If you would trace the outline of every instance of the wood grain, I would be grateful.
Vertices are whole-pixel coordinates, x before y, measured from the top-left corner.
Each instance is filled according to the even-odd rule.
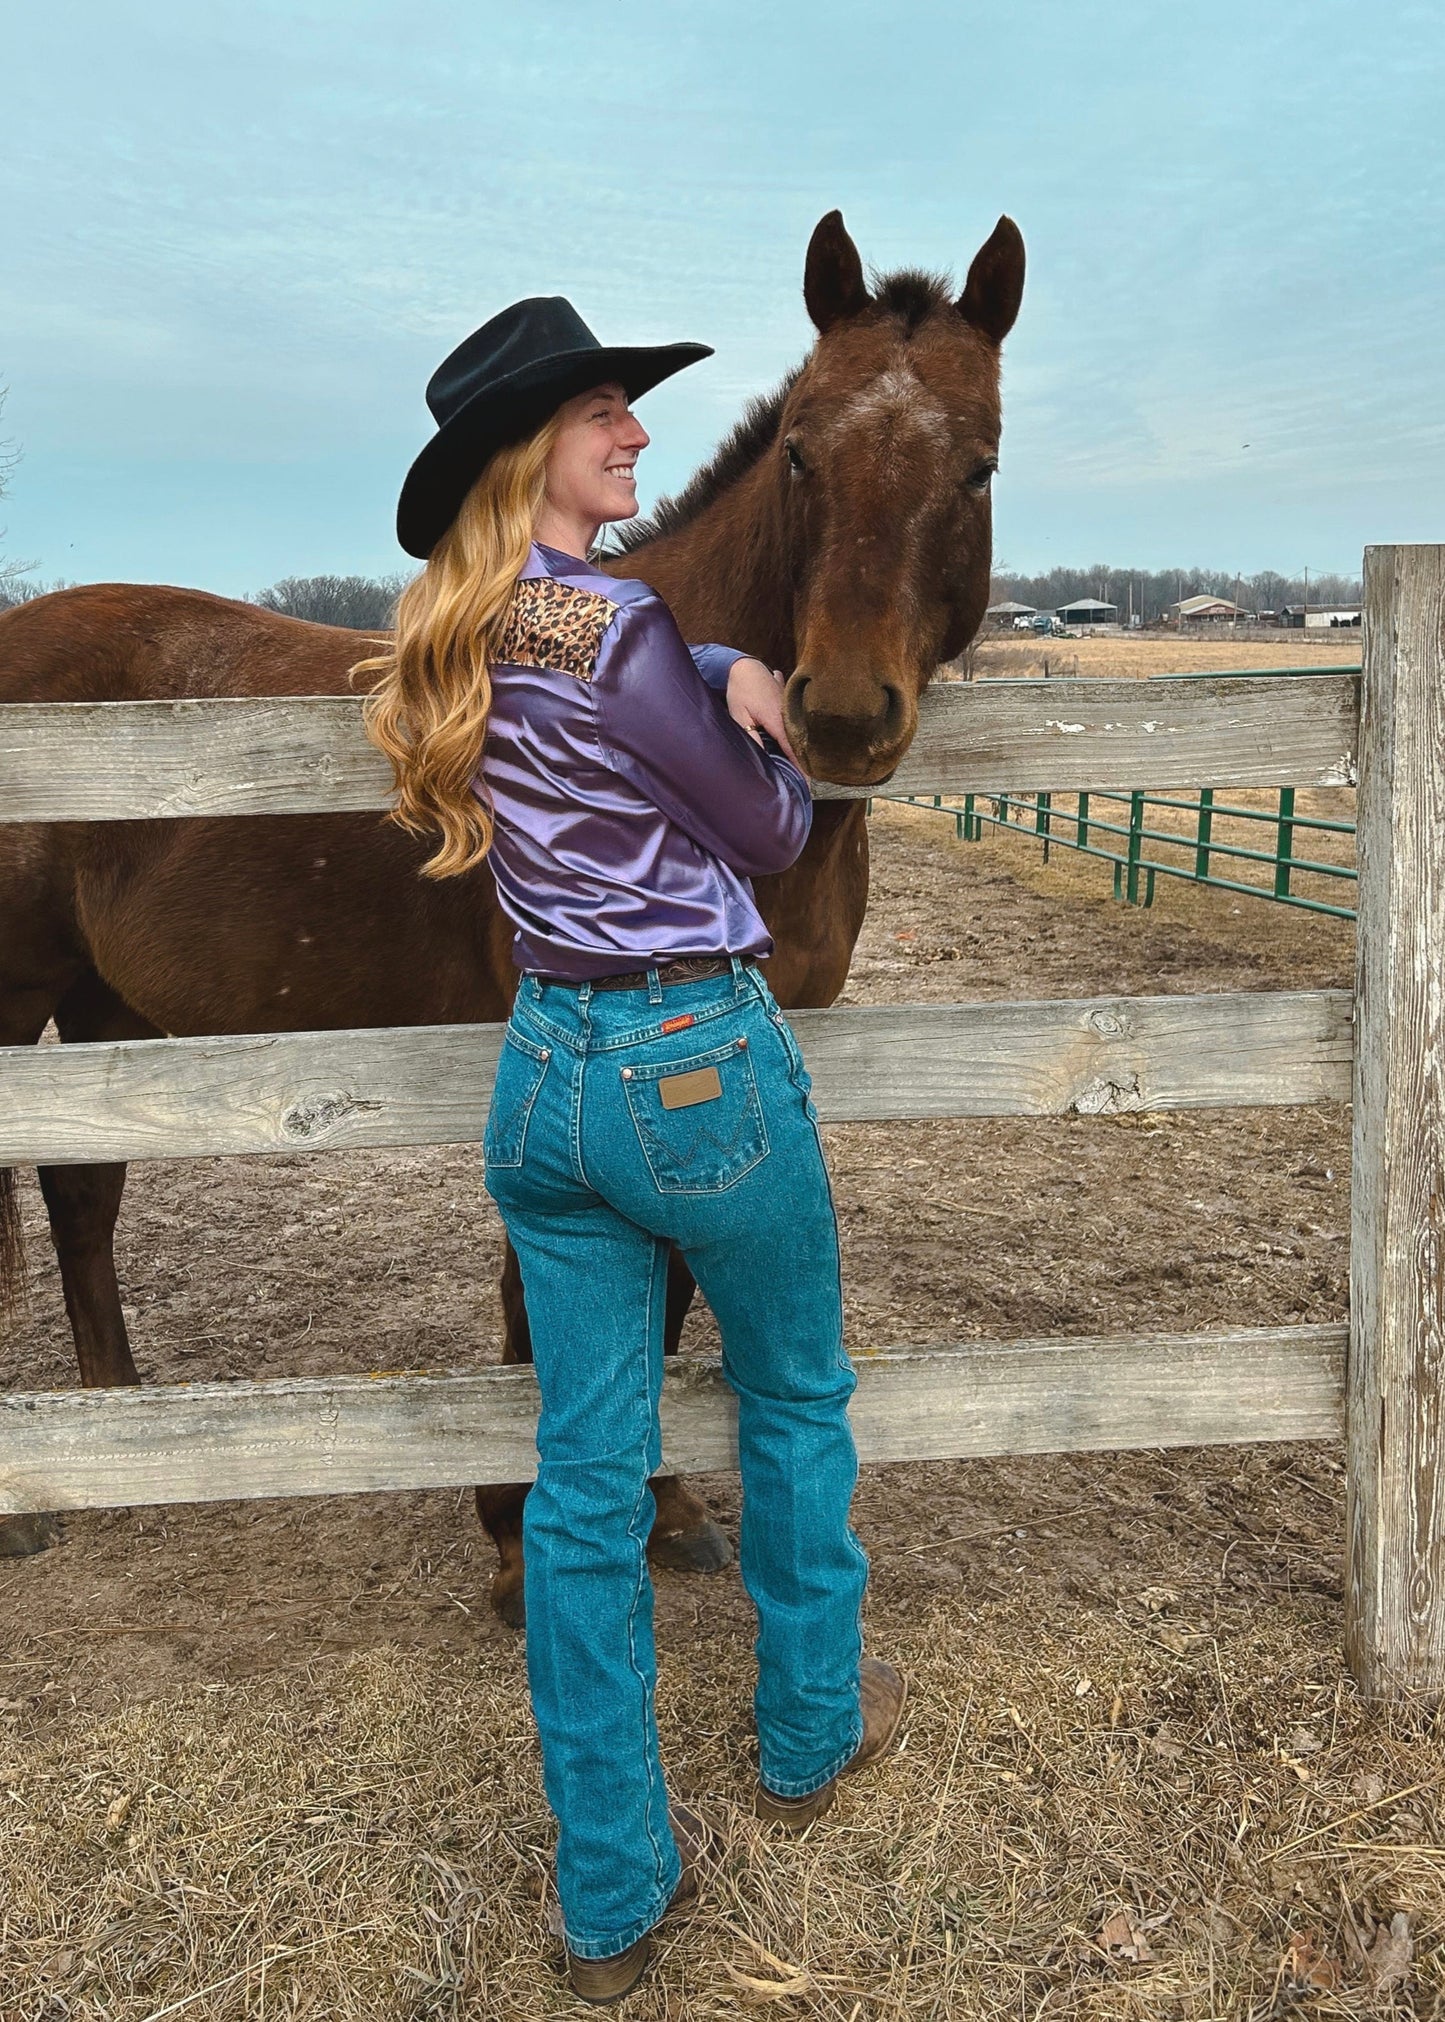
[[[391,768],[361,730],[360,697],[313,696],[301,698],[213,698],[153,702],[7,704],[0,707],[0,819],[13,821],[106,820],[383,809],[390,800]]]
[[[530,1369],[510,1367],[456,1375],[415,1374],[0,1396],[0,1513],[461,1486],[532,1478],[537,1391]],[[852,1418],[861,1459],[876,1462],[1332,1437],[1340,1419],[1345,1329],[1325,1326],[1245,1330],[1225,1333],[983,1343],[950,1348],[885,1350],[859,1359]],[[735,1408],[717,1362],[683,1357],[668,1369],[662,1411],[665,1467],[683,1473],[736,1466]]]
[[[830,1123],[956,1116],[1115,1114],[1125,1111],[1311,1103],[1348,1098],[1352,1049],[1350,993],[1309,992],[835,1008],[790,1014],[813,1079],[819,1112]],[[326,1150],[480,1140],[503,1027],[426,1026],[0,1049],[0,1164],[63,1163]]]
[[[896,793],[1348,784],[1355,775],[1358,676],[1344,674],[1299,679],[1234,677],[1170,683],[1130,681],[1000,681],[933,685],[923,695],[915,742],[887,785]],[[220,698],[159,702],[18,704],[0,705],[0,819],[31,822],[380,810],[389,803],[390,770],[360,729],[360,698],[326,696],[272,699]],[[862,798],[869,788],[817,784],[817,798]]]
[[[1445,1691],[1445,1177],[1445,584],[1445,546],[1374,548],[1365,554],[1364,709],[1358,818],[1359,885],[1357,955],[1358,1053],[1355,1071],[1347,1511],[1346,1658],[1369,1697],[1439,1700]]]

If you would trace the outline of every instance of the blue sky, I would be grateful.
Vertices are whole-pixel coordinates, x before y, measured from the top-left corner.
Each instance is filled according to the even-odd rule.
[[[50,0],[4,9],[6,226],[0,263],[0,432],[20,447],[0,553],[34,560],[42,577],[153,579],[243,593],[289,573],[384,572],[406,565],[391,531],[398,483],[430,429],[421,389],[439,357],[494,309],[529,292],[566,292],[607,341],[706,340],[718,353],[641,403],[655,445],[640,465],[644,500],[683,481],[742,407],[807,349],[800,272],[812,224],[837,204],[870,264],[965,267],[1001,210],[1020,221],[1031,263],[1022,315],[1005,353],[1005,441],[996,512],[996,556],[1020,570],[1067,562],[1354,571],[1366,542],[1445,539],[1445,177],[1441,114],[1445,40],[1435,5],[1047,0],[613,0],[613,5],[261,0]]]

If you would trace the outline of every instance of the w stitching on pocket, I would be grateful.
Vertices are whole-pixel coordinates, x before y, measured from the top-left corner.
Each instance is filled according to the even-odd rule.
[[[751,1058],[746,1049],[735,1043],[688,1058],[636,1067],[621,1079],[628,1111],[654,1182],[661,1193],[711,1194],[732,1186],[769,1154],[770,1147]],[[709,1066],[717,1066],[723,1090],[720,1097],[674,1110],[664,1110],[657,1084],[662,1079]]]

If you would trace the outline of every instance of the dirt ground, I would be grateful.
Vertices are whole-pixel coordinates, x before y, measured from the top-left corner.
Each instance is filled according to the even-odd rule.
[[[704,1908],[625,2012],[641,2017],[734,2015],[1183,2017],[1440,2013],[1445,1864],[1437,1811],[1445,1744],[1366,1716],[1341,1676],[1341,1455],[1318,1445],[866,1469],[855,1518],[872,1560],[868,1639],[908,1663],[915,1685],[905,1752],[802,1843],[781,1842],[746,1817],[751,1613],[735,1573],[657,1576],[665,1738],[672,1775],[720,1827],[725,1851]],[[464,1495],[419,1494],[72,1515],[59,1550],[0,1566],[0,1934],[0,2015],[8,2022],[159,2022],[159,2017],[494,2017],[571,2015],[547,1925],[547,1838],[517,1639],[487,1611],[491,1553]],[[1341,1319],[1347,1296],[1349,1118],[1332,1109],[830,1128],[851,1345]],[[483,1365],[499,1354],[498,1230],[474,1147],[134,1166],[117,1247],[138,1362],[149,1381]],[[844,1003],[1349,985],[1350,924],[1163,881],[1150,911],[1115,904],[1105,866],[994,833],[966,845],[938,815],[877,804],[872,904]],[[72,1383],[71,1348],[33,1176],[25,1177],[32,1306],[5,1344],[6,1385],[40,1389]],[[735,1537],[736,1481],[700,1484]],[[713,1345],[700,1311],[684,1347]]]

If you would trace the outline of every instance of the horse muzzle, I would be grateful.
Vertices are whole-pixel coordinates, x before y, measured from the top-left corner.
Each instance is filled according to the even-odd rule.
[[[785,719],[791,744],[811,776],[837,785],[866,786],[883,784],[893,773],[911,743],[917,724],[917,700],[899,685],[888,681],[871,682],[862,706],[848,707],[821,696],[826,685],[800,669],[789,681],[784,700]]]

